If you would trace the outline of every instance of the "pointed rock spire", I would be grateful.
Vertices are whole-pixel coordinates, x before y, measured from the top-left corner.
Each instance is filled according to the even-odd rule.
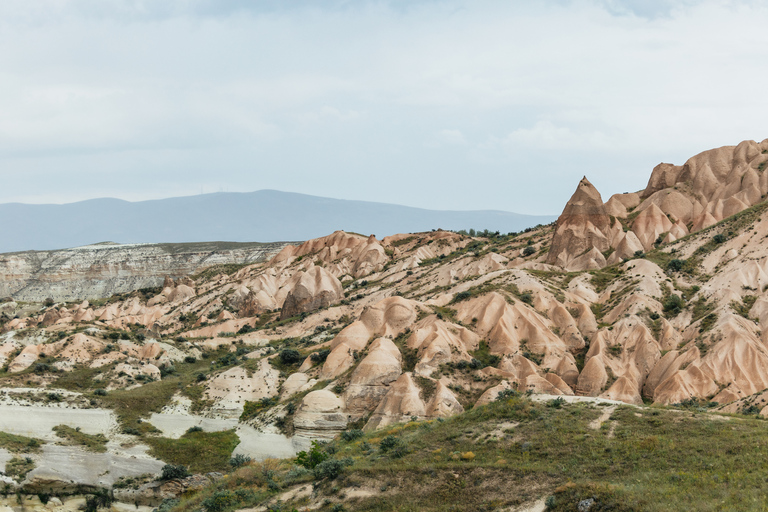
[[[591,266],[600,265],[594,258],[579,258],[595,248],[598,254],[608,250],[610,246],[611,222],[610,217],[607,213],[600,194],[585,176],[579,183],[573,195],[566,205],[557,222],[551,248],[548,256],[547,263],[561,266],[569,270],[584,270],[583,265]]]

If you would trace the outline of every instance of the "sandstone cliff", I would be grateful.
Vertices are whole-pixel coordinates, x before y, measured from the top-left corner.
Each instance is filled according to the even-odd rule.
[[[265,244],[255,243],[212,243],[187,244],[100,244],[76,248],[53,251],[34,251],[0,254],[0,297],[12,297],[17,300],[41,302],[49,297],[56,301],[100,298],[144,288],[158,287],[168,275],[175,277],[188,276],[212,265],[251,263],[267,259],[279,251],[286,244],[280,243]]]

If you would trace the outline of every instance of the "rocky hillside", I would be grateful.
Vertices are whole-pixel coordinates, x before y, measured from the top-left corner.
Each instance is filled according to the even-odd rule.
[[[474,238],[443,230],[378,238],[339,232],[298,245],[288,245],[266,262],[164,282],[162,289],[133,293],[98,302],[61,303],[34,311],[14,301],[0,305],[4,320],[0,349],[0,383],[7,388],[45,388],[45,394],[71,392],[72,408],[112,412],[120,435],[127,435],[154,460],[185,464],[187,459],[163,447],[226,431],[238,436],[236,453],[258,458],[290,456],[315,440],[330,440],[345,431],[373,431],[401,423],[438,421],[523,392],[609,403],[708,406],[724,411],[768,415],[768,403],[761,393],[768,387],[768,250],[768,202],[762,202],[768,183],[762,171],[768,158],[768,141],[710,150],[689,160],[684,166],[658,165],[644,191],[611,197],[606,203],[585,177],[556,224],[510,234]],[[45,478],[36,469],[17,481],[27,489],[39,489]],[[132,498],[149,504],[159,499],[150,488],[140,488]],[[32,392],[23,398],[45,408],[52,405]]]
[[[570,270],[580,270],[600,268],[633,256],[636,252],[648,251],[662,243],[671,243],[691,233],[698,232],[763,201],[768,193],[768,173],[764,172],[768,161],[768,138],[760,143],[745,141],[736,146],[727,146],[703,152],[691,158],[682,166],[663,163],[654,168],[646,188],[640,192],[614,195],[604,204],[599,193],[585,177],[558,220],[552,247],[546,262]]]
[[[281,243],[262,244],[257,243],[210,242],[183,244],[123,244],[105,243],[69,249],[50,251],[34,251],[0,254],[0,296],[22,301],[41,302],[48,298],[58,301],[78,300],[102,298],[143,288],[158,287],[166,276],[180,277],[194,274],[205,268],[215,265],[240,265],[262,261],[278,252],[285,244]]]

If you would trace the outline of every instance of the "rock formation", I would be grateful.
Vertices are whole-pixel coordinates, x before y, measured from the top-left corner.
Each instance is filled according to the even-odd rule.
[[[584,177],[579,183],[575,192],[566,205],[561,215],[557,220],[551,247],[547,257],[547,263],[558,265],[569,270],[582,270],[601,267],[605,265],[605,259],[601,253],[607,251],[611,245],[612,229],[610,217],[607,212],[600,195],[596,188]]]
[[[288,285],[290,289],[283,303],[281,315],[281,319],[289,318],[299,314],[311,312],[331,305],[343,298],[343,291],[340,281],[321,267],[313,266],[305,272],[299,272],[293,278],[292,282]]]

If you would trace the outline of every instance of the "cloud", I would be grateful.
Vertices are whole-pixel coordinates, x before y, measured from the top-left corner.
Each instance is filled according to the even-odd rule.
[[[582,175],[587,173],[604,195],[643,187],[652,167],[660,161],[680,162],[706,148],[766,137],[764,122],[768,51],[768,8],[760,2],[715,0],[688,1],[554,0],[539,2],[510,2],[499,0],[368,1],[124,0],[8,0],[0,4],[0,189],[0,202],[36,199],[66,201],[101,195],[140,198],[225,189],[246,191],[267,188],[437,208],[493,208],[534,213],[557,213]]]
[[[520,128],[510,133],[503,139],[502,144],[510,150],[519,151],[524,149],[569,150],[575,149],[592,151],[599,150],[609,150],[616,145],[606,134],[599,132],[588,132],[580,131],[576,132],[567,127],[556,126],[551,121],[539,121],[530,128]]]

